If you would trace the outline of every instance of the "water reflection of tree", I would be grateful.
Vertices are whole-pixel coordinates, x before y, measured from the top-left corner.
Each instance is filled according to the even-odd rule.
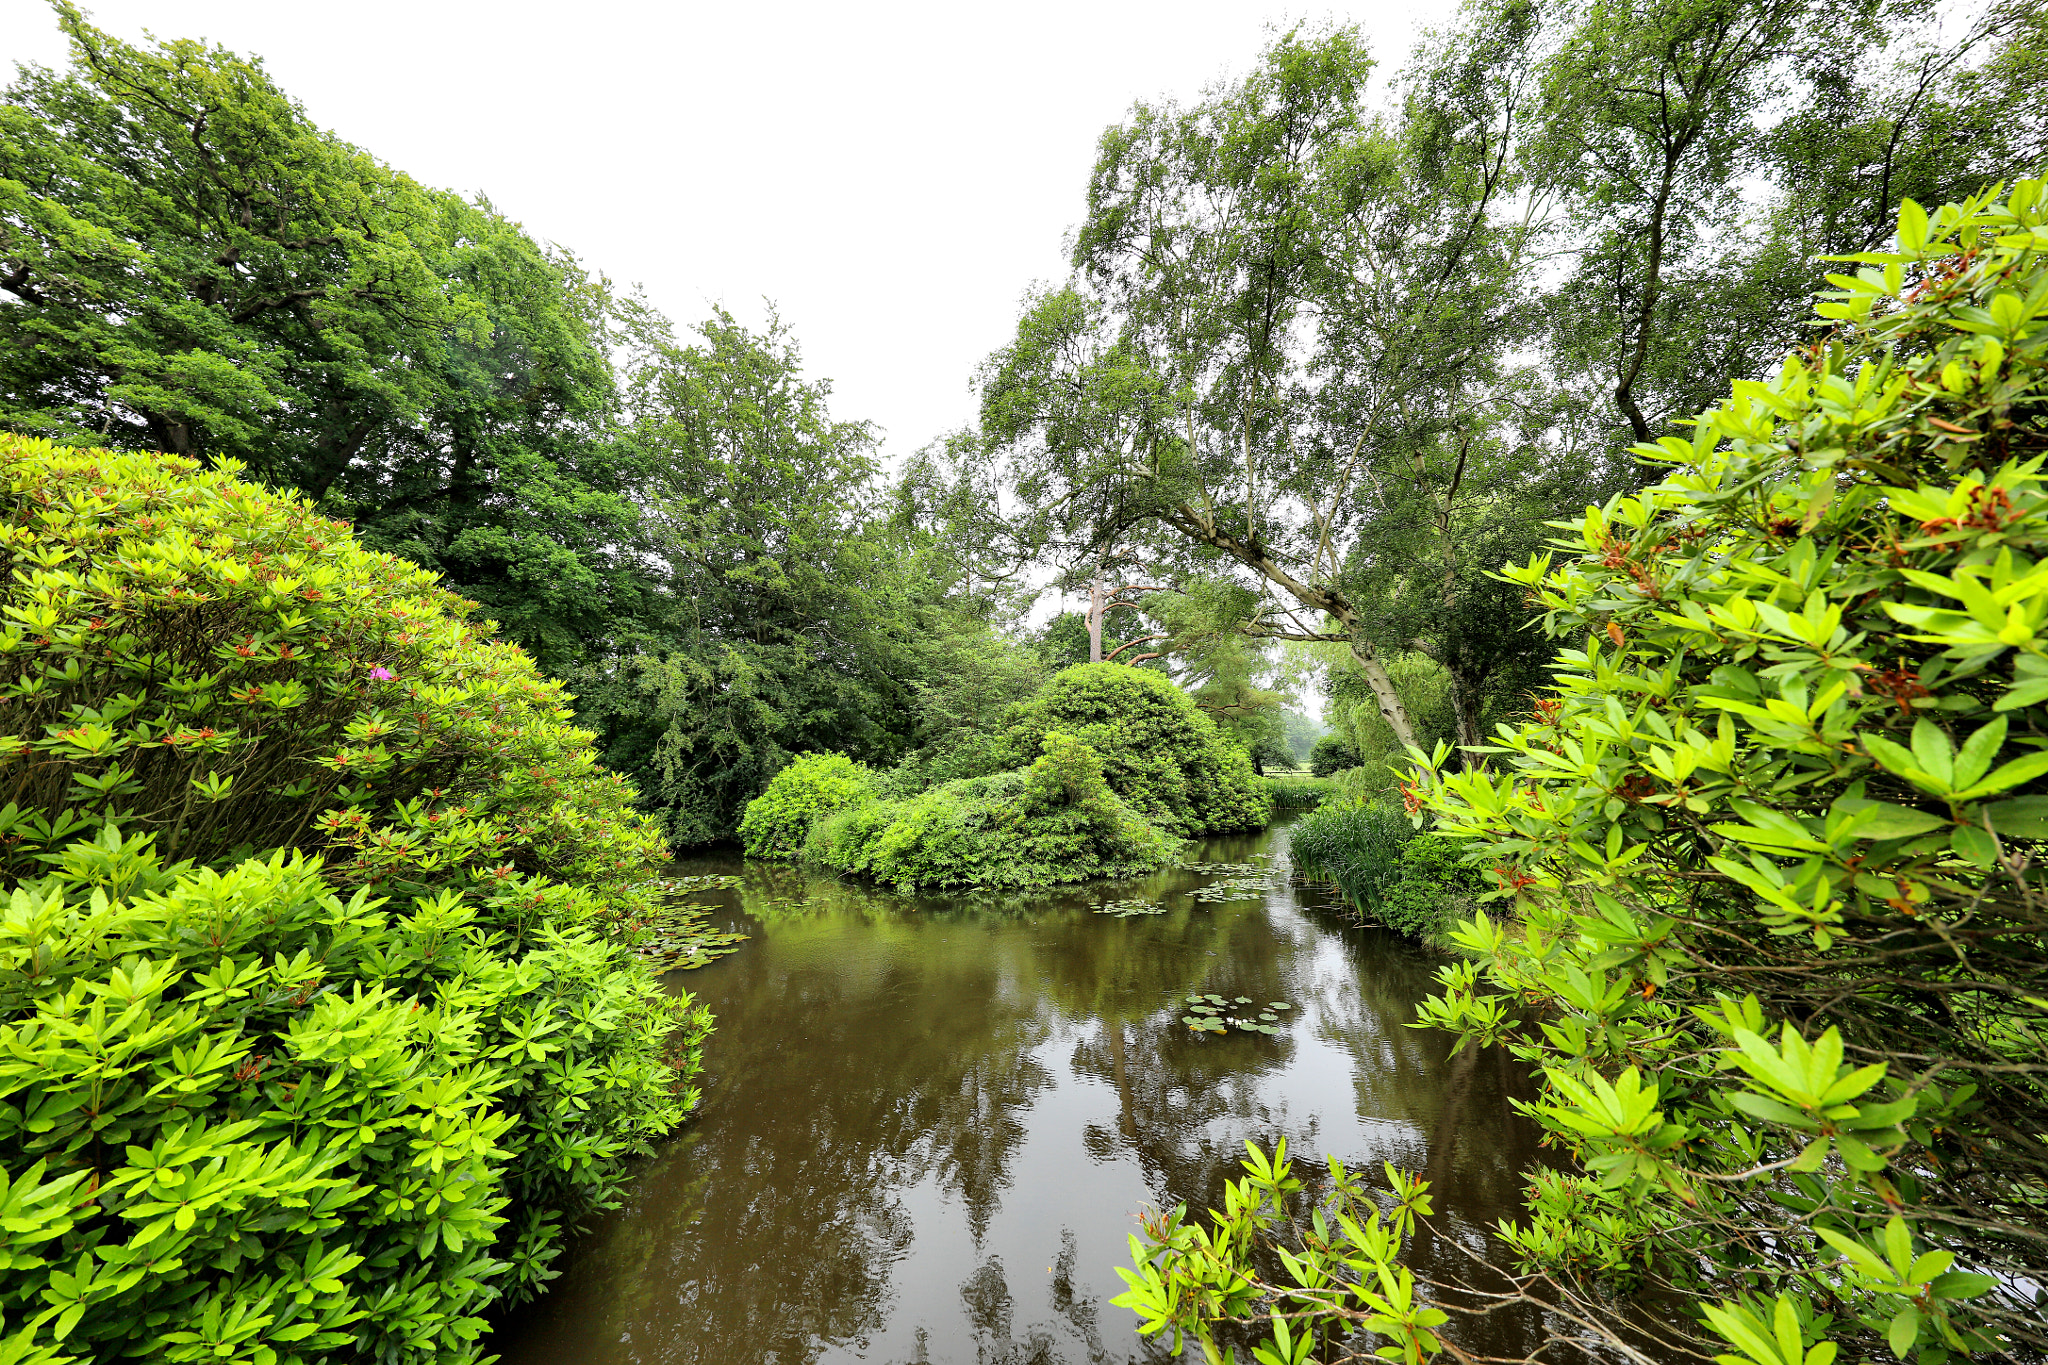
[[[1522,1174],[1537,1157],[1531,1128],[1514,1114],[1509,1101],[1530,1091],[1505,1051],[1452,1054],[1448,1036],[1410,1027],[1417,1001],[1430,992],[1440,959],[1397,938],[1310,910],[1307,919],[1271,924],[1262,910],[1239,916],[1218,915],[1209,930],[1221,956],[1191,988],[1261,1001],[1292,997],[1320,1039],[1351,1058],[1356,1111],[1415,1135],[1400,1149],[1372,1153],[1424,1174],[1437,1192],[1438,1215],[1410,1250],[1417,1271],[1444,1282],[1484,1278],[1462,1246],[1499,1261],[1502,1249],[1489,1233],[1493,1222],[1518,1210]],[[1191,1037],[1178,1021],[1173,968],[1186,957],[1166,952],[1148,975],[1148,946],[1141,941],[1120,957],[1063,956],[1048,977],[1064,1009],[1098,1018],[1101,1027],[1075,1046],[1072,1069],[1117,1086],[1118,1121],[1089,1125],[1084,1138],[1097,1161],[1134,1157],[1163,1206],[1218,1207],[1226,1180],[1238,1177],[1246,1138],[1267,1146],[1284,1134],[1310,1182],[1327,1175],[1309,1117],[1291,1114],[1260,1081],[1292,1060],[1293,1038]],[[1533,1350],[1546,1335],[1536,1312],[1519,1309],[1462,1329],[1469,1343],[1506,1356]],[[1375,1158],[1367,1173],[1372,1184],[1384,1183]]]
[[[497,1345],[520,1363],[575,1357],[592,1365],[755,1361],[808,1365],[832,1342],[861,1348],[900,1315],[890,1272],[911,1246],[911,1200],[939,1191],[960,1202],[979,1257],[956,1284],[979,1365],[1124,1361],[1153,1353],[1127,1334],[1128,1317],[1073,1280],[1076,1249],[1069,1233],[1051,1285],[1064,1346],[1016,1306],[1006,1267],[979,1247],[1006,1193],[1035,1099],[1054,1079],[1033,1055],[1056,1033],[1080,1024],[1071,1069],[1115,1088],[1118,1113],[1082,1135],[1097,1160],[1135,1159],[1162,1202],[1212,1206],[1238,1168],[1243,1139],[1288,1136],[1299,1155],[1320,1154],[1308,1117],[1288,1113],[1269,1081],[1312,1036],[1355,1056],[1352,1090],[1362,1112],[1410,1125],[1460,1230],[1511,1208],[1523,1155],[1517,1135],[1478,1120],[1505,1114],[1510,1077],[1494,1057],[1444,1066],[1445,1040],[1404,1027],[1434,963],[1331,919],[1273,915],[1255,902],[1190,907],[1185,872],[1065,894],[919,902],[766,864],[691,867],[740,874],[741,891],[721,894],[736,928],[752,923],[758,938],[738,955],[680,979],[710,1003],[725,1025],[708,1052],[708,1104],[688,1147],[652,1164],[623,1208],[580,1250],[578,1272],[535,1310],[566,1325],[552,1343],[543,1323]],[[1196,990],[1298,1002],[1311,1036],[1194,1038],[1178,1023],[1180,995]],[[1169,914],[1117,922],[1091,912],[1101,900],[1173,896]],[[1214,861],[1240,861],[1259,844],[1245,841],[1201,853]]]
[[[892,918],[863,931],[863,960],[851,964],[831,949],[846,936],[834,910],[813,906],[811,916],[777,924],[773,947],[738,954],[692,984],[724,1019],[777,1021],[778,1029],[734,1028],[717,1034],[709,1051],[710,1099],[687,1157],[654,1162],[638,1184],[630,1207],[605,1222],[549,1316],[597,1315],[620,1329],[602,1344],[620,1362],[801,1362],[815,1359],[825,1343],[871,1335],[885,1325],[890,1265],[907,1250],[913,1230],[895,1191],[929,1180],[960,1198],[977,1239],[999,1204],[1033,1098],[1052,1078],[1031,1055],[1052,1027],[1053,1011],[1034,986],[1029,948],[958,920]],[[898,952],[869,935],[916,937]]]

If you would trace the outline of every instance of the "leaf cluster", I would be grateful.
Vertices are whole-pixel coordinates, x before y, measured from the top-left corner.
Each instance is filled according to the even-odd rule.
[[[1694,435],[1638,449],[1671,468],[1662,483],[1587,511],[1550,553],[1504,573],[1529,591],[1563,646],[1534,719],[1498,730],[1486,768],[1446,772],[1444,750],[1419,766],[1410,797],[1494,876],[1503,916],[1473,918],[1454,937],[1471,959],[1446,969],[1423,1023],[1510,1047],[1541,1070],[1544,1096],[1530,1108],[1578,1168],[1536,1177],[1527,1220],[1503,1229],[1526,1262],[1613,1287],[1651,1287],[1695,1300],[1700,1322],[1757,1362],[1799,1361],[1830,1333],[1924,1361],[2044,1346],[2038,1286],[2048,1265],[2048,1072],[2048,913],[2035,866],[2048,817],[2048,506],[2048,228],[2041,181],[2020,181],[2003,200],[1989,195],[1929,213],[1905,203],[1894,251],[1857,255],[1819,310],[1834,330],[1699,418]]]
[[[650,876],[663,851],[623,783],[595,765],[588,733],[571,728],[562,692],[423,569],[368,550],[309,504],[177,457],[120,454],[0,435],[0,660],[1,873],[8,896],[0,925],[0,1164],[5,1184],[0,1305],[27,1360],[136,1356],[162,1360],[478,1359],[488,1306],[537,1291],[569,1228],[616,1197],[626,1162],[688,1113],[708,1014],[662,992],[637,950],[663,915]]]
[[[1040,756],[1027,768],[948,782],[899,801],[878,800],[852,804],[814,824],[802,854],[806,860],[904,889],[995,889],[1051,885],[1148,873],[1173,864],[1180,842],[1119,797],[1105,781],[1105,763],[1089,746],[1071,735],[1046,733]]]

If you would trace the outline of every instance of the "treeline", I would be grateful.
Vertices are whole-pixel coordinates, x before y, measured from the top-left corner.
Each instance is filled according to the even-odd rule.
[[[1542,549],[1547,522],[1645,481],[1629,445],[1687,430],[1691,416],[1815,335],[1804,318],[1833,255],[1884,245],[1901,198],[1939,205],[2043,162],[2048,126],[2034,88],[2048,30],[2038,3],[2000,3],[1967,16],[1851,0],[1587,0],[1549,5],[1477,0],[1416,48],[1377,106],[1367,96],[1375,61],[1354,29],[1301,27],[1270,45],[1249,75],[1188,103],[1141,104],[1103,135],[1072,252],[1072,276],[1037,293],[1010,343],[983,366],[982,436],[1006,463],[1028,540],[1082,583],[1162,587],[1130,593],[1159,649],[1200,651],[1222,641],[1303,641],[1335,668],[1336,718],[1364,760],[1442,739],[1471,744],[1526,708],[1549,655],[1517,588],[1488,575]]]
[[[1550,520],[1641,481],[1628,444],[1666,432],[1794,341],[1826,255],[1882,241],[1893,202],[1954,198],[2042,156],[2044,116],[2023,75],[2044,44],[2039,5],[2006,0],[1961,23],[1859,0],[1662,0],[1635,6],[1477,2],[1417,48],[1378,104],[1367,97],[1375,59],[1352,29],[1304,27],[1274,41],[1246,77],[1187,104],[1142,104],[1104,134],[1073,241],[1073,275],[1034,294],[1011,341],[980,368],[980,420],[887,473],[873,426],[836,417],[784,326],[752,331],[722,312],[686,328],[480,201],[425,187],[312,123],[254,60],[187,41],[122,44],[58,4],[75,59],[64,71],[24,68],[0,110],[0,425],[63,442],[188,454],[309,495],[371,545],[436,570],[574,691],[578,713],[678,844],[720,839],[792,753],[831,749],[886,768],[941,751],[1064,664],[1094,658],[1169,670],[1262,763],[1295,763],[1308,736],[1287,705],[1305,670],[1328,670],[1339,730],[1368,765],[1410,742],[1472,741],[1524,708],[1545,660],[1519,591],[1487,574],[1540,548]],[[1090,604],[1029,639],[1019,631],[1025,585],[1049,572]]]
[[[131,47],[58,6],[76,60],[64,71],[24,68],[0,111],[0,424],[60,441],[187,454],[308,495],[378,548],[435,570],[575,691],[580,721],[600,732],[609,765],[631,776],[676,843],[717,839],[793,751],[830,747],[891,764],[983,708],[1027,695],[1043,670],[991,632],[1001,595],[948,536],[954,499],[924,461],[886,479],[872,426],[831,416],[828,384],[805,378],[796,345],[779,322],[753,332],[722,312],[685,329],[484,203],[423,186],[314,124],[253,59],[183,40]]]

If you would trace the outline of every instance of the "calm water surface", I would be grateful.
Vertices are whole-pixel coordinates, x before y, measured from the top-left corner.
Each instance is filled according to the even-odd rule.
[[[508,1365],[939,1365],[1099,1365],[1169,1361],[1171,1353],[1134,1335],[1135,1315],[1111,1304],[1141,1207],[1214,1204],[1250,1139],[1265,1146],[1284,1136],[1312,1175],[1326,1152],[1378,1174],[1381,1161],[1427,1174],[1437,1191],[1435,1229],[1413,1248],[1419,1270],[1460,1271],[1489,1246],[1488,1225],[1517,1206],[1520,1172],[1534,1162],[1533,1131],[1507,1104],[1528,1091],[1511,1060],[1494,1053],[1448,1057],[1448,1038],[1406,1027],[1438,961],[1394,936],[1351,924],[1317,891],[1282,886],[1250,901],[1199,904],[1186,893],[1216,879],[1187,872],[1020,898],[910,898],[732,859],[696,859],[680,871],[740,873],[743,888],[718,895],[732,926],[754,935],[737,954],[677,979],[716,1011],[699,1115],[640,1175],[624,1204],[570,1249],[552,1292],[502,1325],[491,1343]],[[1295,1004],[1281,1036],[1194,1036],[1178,1022],[1190,991]],[[1286,863],[1285,826],[1204,844],[1189,859]],[[1528,1318],[1499,1314],[1458,1337],[1495,1353],[1526,1351],[1539,1335]],[[1168,902],[1164,915],[1117,920],[1090,907],[1131,896]]]

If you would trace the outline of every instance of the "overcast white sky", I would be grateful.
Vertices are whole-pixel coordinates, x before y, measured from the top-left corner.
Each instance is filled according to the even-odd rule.
[[[1096,137],[1139,99],[1192,98],[1214,78],[1245,71],[1265,40],[1264,25],[1329,16],[1364,28],[1387,70],[1399,67],[1418,26],[1444,23],[1451,0],[1292,7],[1277,0],[1058,0],[1030,5],[756,3],[448,3],[444,0],[85,0],[98,25],[125,39],[194,37],[264,58],[274,79],[323,125],[426,183],[485,195],[536,235],[566,245],[618,282],[644,284],[652,301],[681,323],[701,318],[715,300],[756,326],[773,299],[803,348],[809,373],[834,381],[834,415],[879,422],[895,458],[974,416],[969,378],[980,359],[1005,340],[1027,285],[1064,275],[1062,237],[1079,220]],[[38,0],[0,0],[0,74],[24,60],[56,65],[67,59],[49,10]]]

